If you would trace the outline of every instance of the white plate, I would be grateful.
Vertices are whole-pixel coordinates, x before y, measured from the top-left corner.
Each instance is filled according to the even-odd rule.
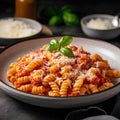
[[[107,90],[97,93],[91,95],[87,95],[74,97],[54,97],[42,96],[34,95],[22,92],[15,89],[12,85],[6,78],[6,73],[11,62],[15,62],[18,57],[22,57],[24,54],[28,53],[33,50],[37,50],[45,44],[46,44],[52,39],[59,39],[62,37],[50,37],[46,38],[43,38],[31,40],[23,41],[13,45],[7,48],[3,51],[1,52],[0,57],[0,87],[4,92],[13,97],[21,101],[31,104],[44,107],[59,108],[70,108],[74,107],[83,106],[89,105],[101,102],[106,100],[119,93],[120,91],[120,82],[119,84],[120,79],[116,79],[116,85],[113,87]],[[77,37],[73,37],[73,43],[71,43],[78,46],[82,45],[84,48],[86,50],[92,53],[96,53],[100,54],[103,58],[107,59],[110,64],[111,67],[113,68],[120,69],[120,61],[119,63],[120,57],[120,49],[115,46],[110,44],[106,42],[88,39]]]

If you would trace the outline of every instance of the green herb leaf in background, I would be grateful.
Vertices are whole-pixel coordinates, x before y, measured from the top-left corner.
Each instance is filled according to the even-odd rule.
[[[48,24],[48,25],[53,26],[54,26],[58,25],[62,23],[62,18],[61,17],[56,15],[57,16],[53,16],[49,19]]]
[[[64,11],[63,17],[64,23],[69,26],[77,26],[81,23],[79,23],[79,19],[77,15],[75,13],[65,12]]]
[[[73,7],[72,5],[67,4],[60,7],[58,6],[49,6],[45,8],[44,9],[40,14],[41,16],[42,14],[44,18],[45,16],[44,20],[46,17],[48,24],[48,25],[53,26],[63,25],[61,24],[65,25],[70,26],[78,26],[80,25],[79,20],[79,19],[78,15],[74,12]]]

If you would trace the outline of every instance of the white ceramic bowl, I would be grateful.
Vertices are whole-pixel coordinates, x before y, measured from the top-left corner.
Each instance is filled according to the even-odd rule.
[[[120,78],[114,80],[116,84],[111,88],[107,89],[107,90],[92,94],[88,95],[72,97],[56,97],[33,95],[34,94],[25,93],[14,88],[12,84],[7,80],[6,76],[6,72],[8,71],[10,63],[13,62],[15,62],[18,57],[21,57],[26,54],[32,51],[40,49],[43,45],[49,43],[51,39],[56,39],[58,40],[62,37],[50,37],[46,38],[43,38],[30,40],[22,41],[17,44],[10,46],[2,51],[1,50],[0,57],[0,88],[7,94],[21,101],[31,104],[44,107],[57,108],[70,108],[84,106],[95,104],[106,100],[112,97],[120,92]],[[88,51],[92,53],[97,53],[101,55],[104,59],[107,59],[110,64],[111,67],[119,70],[120,68],[120,61],[119,63],[120,57],[120,49],[115,46],[110,44],[106,42],[88,39],[77,37],[73,37],[73,41],[72,44],[77,46],[81,45]],[[27,49],[26,47],[27,45]]]
[[[10,19],[14,21],[20,21],[24,23],[30,27],[31,28],[35,30],[36,30],[35,34],[31,34],[27,36],[23,37],[0,37],[0,45],[9,45],[16,42],[21,41],[28,39],[38,38],[36,37],[40,36],[40,33],[42,29],[42,26],[38,21],[27,18],[21,18],[13,17],[9,17],[7,18],[1,18],[0,20],[10,20]]]
[[[99,19],[103,20],[107,20],[108,21],[112,24],[112,19],[113,21],[114,16],[105,14],[92,14],[94,15],[89,15],[82,18],[80,22],[81,26],[82,29],[85,34],[90,37],[94,38],[107,40],[116,38],[117,37],[120,35],[120,27],[113,27],[110,29],[101,29],[97,28],[96,30],[96,28],[88,27],[87,24],[89,21],[94,19],[94,20],[99,18]]]

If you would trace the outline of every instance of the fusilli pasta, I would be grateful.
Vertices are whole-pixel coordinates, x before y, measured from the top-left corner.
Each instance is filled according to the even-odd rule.
[[[16,60],[16,63],[11,63],[9,67],[9,69],[7,73],[7,79],[14,85],[16,89],[29,93],[38,95],[51,96],[62,96],[60,97],[69,96],[77,96],[95,93],[101,91],[102,91],[111,87],[115,84],[112,82],[113,78],[117,78],[120,77],[120,71],[115,69],[112,69],[109,64],[107,60],[103,59],[100,55],[96,54],[92,54],[85,50],[84,50],[82,46],[78,47],[73,45],[69,45],[68,48],[70,48],[73,52],[75,56],[71,58],[68,57],[61,54],[60,53],[59,51],[55,52],[55,51],[52,52],[44,49],[46,45],[45,44],[42,48],[36,51],[33,51]]]

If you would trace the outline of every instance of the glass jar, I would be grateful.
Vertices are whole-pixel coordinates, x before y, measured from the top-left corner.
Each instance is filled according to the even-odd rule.
[[[16,0],[15,3],[15,17],[22,17],[34,19],[37,19],[37,0]]]

